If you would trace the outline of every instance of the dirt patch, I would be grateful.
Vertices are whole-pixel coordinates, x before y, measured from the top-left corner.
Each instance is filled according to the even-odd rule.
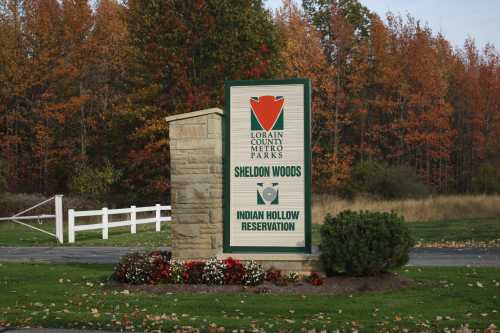
[[[412,286],[416,283],[411,279],[392,273],[386,273],[380,275],[368,277],[348,277],[342,276],[325,278],[323,285],[319,286],[314,286],[306,282],[290,283],[285,286],[279,286],[266,282],[261,285],[253,287],[248,287],[237,285],[214,286],[201,284],[194,285],[176,284],[141,285],[137,286],[117,283],[111,283],[106,287],[122,293],[125,289],[129,292],[146,292],[158,294],[169,293],[238,293],[242,292],[255,293],[288,294],[306,294],[337,295],[367,292],[394,291]]]

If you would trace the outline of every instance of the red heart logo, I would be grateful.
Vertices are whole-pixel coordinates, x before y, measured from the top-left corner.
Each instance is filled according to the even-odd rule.
[[[250,100],[251,107],[260,124],[266,131],[270,131],[272,129],[278,118],[282,109],[284,102],[284,98],[277,99],[273,96],[261,96],[257,99],[259,100],[251,99]]]

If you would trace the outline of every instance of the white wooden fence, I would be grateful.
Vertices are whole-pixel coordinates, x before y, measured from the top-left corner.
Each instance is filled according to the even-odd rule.
[[[1,217],[0,221],[10,221],[38,231],[47,234],[56,238],[61,245],[63,242],[63,195],[56,195],[48,199],[18,213],[10,217]],[[40,222],[45,219],[55,219],[55,228],[56,226],[55,234],[48,231],[20,221],[21,220],[37,220]],[[27,215],[22,215],[36,208],[47,204],[54,200],[54,214],[44,214],[25,216]]]
[[[100,210],[80,211],[76,211],[72,209],[68,209],[68,239],[69,243],[75,243],[75,234],[77,231],[96,230],[102,229],[102,239],[108,239],[108,232],[109,228],[118,227],[130,226],[132,235],[136,233],[136,226],[139,224],[155,223],[157,232],[161,231],[161,222],[166,221],[171,221],[171,217],[161,217],[161,211],[171,211],[171,206],[163,206],[157,203],[155,206],[149,207],[141,207],[131,206],[130,208],[114,209],[103,208]],[[94,216],[101,216],[101,222],[94,224],[75,225],[75,219],[78,217],[91,217]],[[109,221],[109,215],[129,214],[130,219],[121,221]],[[137,219],[137,213],[143,213],[146,212],[154,212],[156,217]]]

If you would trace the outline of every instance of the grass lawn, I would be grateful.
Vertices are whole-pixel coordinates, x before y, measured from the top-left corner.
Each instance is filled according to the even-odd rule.
[[[491,324],[500,325],[500,268],[408,268],[398,272],[417,281],[415,287],[393,292],[377,292],[338,296],[316,295],[282,295],[245,293],[225,294],[154,294],[143,292],[119,292],[103,286],[113,267],[109,265],[60,265],[38,264],[0,264],[0,326],[36,326],[52,328],[73,328],[151,331],[160,329],[169,331],[175,326],[193,326],[206,330],[210,323],[230,329],[247,329],[255,327],[268,331],[275,331],[279,328],[297,331],[303,328],[334,329],[349,331],[354,328],[362,332],[372,332],[379,328],[392,329],[397,332],[405,328],[412,330],[456,328],[465,323],[470,327],[483,329]]]
[[[76,242],[72,244],[67,243],[68,237],[67,229],[64,230],[64,246],[134,246],[153,247],[166,246],[170,245],[170,231],[169,222],[162,222],[161,228],[161,232],[155,232],[155,224],[149,224],[137,225],[137,234],[130,234],[130,227],[125,227],[109,228],[108,240],[102,240],[102,232],[97,230],[85,231],[78,231],[76,234]],[[0,246],[52,246],[59,245],[54,237],[9,221],[0,221]],[[32,226],[55,233],[54,221],[46,221],[41,224],[35,222],[31,222]]]
[[[417,222],[407,222],[415,240],[422,242],[461,241],[491,241],[500,238],[500,219],[496,218],[489,219],[474,219],[452,220]],[[109,237],[107,241],[101,239],[101,231],[90,231],[76,232],[76,243],[72,244],[65,243],[64,246],[87,246],[91,245],[100,246],[135,246],[154,247],[170,245],[170,233],[169,222],[162,222],[162,232],[155,233],[153,224],[137,225],[137,234],[133,235],[128,227],[113,228],[109,229]],[[55,238],[49,236],[42,233],[8,221],[1,221],[0,226],[0,246],[28,246],[57,245]],[[313,244],[320,244],[320,225],[313,224]],[[41,226],[35,222],[34,226],[53,232],[55,228],[52,222],[44,222]],[[65,230],[64,236],[67,243],[67,231]]]
[[[427,222],[412,222],[408,224],[416,240],[427,242],[452,241],[465,241],[469,240],[484,241],[490,241],[500,239],[500,219],[481,219],[447,220]]]
[[[491,241],[500,239],[500,218],[492,218],[488,219],[472,219],[452,220],[413,222],[408,222],[408,225],[415,240],[424,243],[450,241]],[[319,244],[320,240],[320,225],[314,224],[312,237],[313,239],[313,244]]]

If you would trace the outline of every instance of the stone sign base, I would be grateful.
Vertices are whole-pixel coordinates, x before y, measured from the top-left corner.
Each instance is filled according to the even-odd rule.
[[[292,253],[288,254],[282,253],[234,253],[228,254],[226,253],[218,255],[218,259],[226,259],[230,257],[240,260],[244,262],[253,260],[260,264],[266,270],[272,267],[286,272],[309,273],[314,271],[319,272],[323,270],[319,259],[319,251],[317,247],[313,247],[313,254]]]
[[[223,220],[222,211],[223,207],[222,188],[222,161],[223,157],[222,142],[222,110],[215,108],[177,115],[166,118],[169,126],[171,172],[172,242],[172,253],[174,258],[185,260],[195,260],[206,259],[221,252],[222,248],[222,226]]]

